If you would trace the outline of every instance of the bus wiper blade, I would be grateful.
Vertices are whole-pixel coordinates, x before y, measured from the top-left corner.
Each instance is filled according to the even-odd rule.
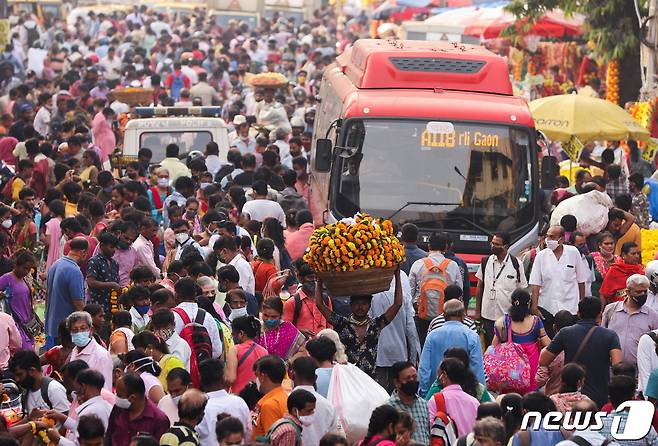
[[[407,202],[387,218],[389,220],[398,214],[407,207],[411,205],[415,205],[436,206],[461,206],[461,203],[436,202],[411,202]]]

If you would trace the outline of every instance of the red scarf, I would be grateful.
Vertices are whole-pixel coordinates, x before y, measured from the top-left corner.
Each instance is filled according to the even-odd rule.
[[[620,261],[610,266],[610,267],[601,285],[600,292],[601,297],[612,302],[623,300],[626,287],[626,282],[627,278],[634,274],[640,274],[644,275],[644,267],[640,264],[628,264],[622,261]]]

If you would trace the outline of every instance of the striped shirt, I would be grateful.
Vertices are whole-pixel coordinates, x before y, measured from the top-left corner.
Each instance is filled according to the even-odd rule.
[[[428,330],[428,334],[433,331],[443,326],[446,322],[444,314],[441,314],[433,319],[430,323]],[[467,327],[477,333],[478,331],[477,322],[466,315],[462,323]]]

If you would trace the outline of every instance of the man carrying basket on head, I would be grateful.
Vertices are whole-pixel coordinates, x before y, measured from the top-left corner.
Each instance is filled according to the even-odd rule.
[[[349,318],[336,314],[327,307],[322,296],[322,282],[319,278],[316,282],[315,297],[316,306],[338,334],[344,346],[349,362],[355,365],[374,379],[376,368],[376,356],[378,341],[382,330],[395,318],[403,303],[400,270],[398,265],[395,272],[395,291],[393,304],[381,315],[373,319],[369,317],[372,295],[354,295],[350,297],[350,304],[352,313]]]

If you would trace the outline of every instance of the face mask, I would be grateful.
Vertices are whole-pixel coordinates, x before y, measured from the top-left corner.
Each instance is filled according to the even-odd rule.
[[[274,328],[278,326],[280,324],[280,320],[268,319],[263,321],[266,327],[269,328]]]
[[[491,253],[495,255],[498,255],[502,253],[503,252],[503,248],[501,247],[495,246],[497,247],[492,246],[491,249]]]
[[[119,240],[118,244],[118,248],[121,250],[127,250],[130,246],[127,242],[123,240]]]
[[[182,245],[183,244],[189,239],[189,234],[185,233],[178,233],[180,234],[176,234],[175,237],[178,243]]]
[[[187,211],[186,214],[187,218],[192,219],[196,217],[197,213],[196,211]]]
[[[135,308],[139,314],[143,315],[147,313],[149,311],[150,307],[150,305],[135,305]]]
[[[85,331],[81,332],[71,334],[72,341],[77,347],[82,348],[89,344],[90,340],[91,340],[89,331]]]
[[[641,307],[642,306],[646,303],[647,299],[647,294],[642,294],[631,298],[637,305]]]
[[[178,406],[180,400],[182,396],[183,395],[179,395],[175,397],[172,397],[172,400],[175,405]]]
[[[553,251],[557,249],[559,245],[559,241],[555,240],[548,239],[547,238],[546,243],[547,248]]]
[[[410,396],[415,395],[417,394],[419,387],[419,381],[417,380],[413,380],[405,383],[400,386],[400,390],[405,394]]]
[[[261,383],[258,377],[256,377],[255,382],[257,389],[260,393],[261,390]]]
[[[157,331],[156,334],[157,336],[166,341],[170,339],[173,335],[175,330],[172,328],[168,328],[166,329],[162,329]]]
[[[577,248],[581,254],[581,255],[585,256],[589,254],[589,250],[587,244],[579,246]]]
[[[11,219],[7,219],[3,221],[2,222],[2,227],[6,229],[12,228],[11,227],[13,223]]]
[[[241,308],[233,309],[232,308],[231,312],[228,317],[231,322],[235,319],[246,316],[248,315],[246,307]]]
[[[217,288],[220,293],[225,293],[229,290],[227,290],[227,285],[224,283],[219,283]],[[234,309],[233,311],[235,311]]]
[[[205,189],[205,188],[211,184],[212,183],[202,182],[204,183],[200,183],[199,186],[201,190]]]
[[[158,186],[164,187],[168,187],[169,185],[169,179],[167,178],[158,178],[157,182]]]
[[[113,186],[110,186],[103,189],[103,191],[107,193],[111,193],[113,189]]]
[[[115,405],[120,408],[126,410],[130,408],[131,404],[129,400],[124,398],[118,397],[118,395],[115,399]]]
[[[601,247],[600,251],[605,254],[608,255],[610,255],[614,253],[614,246],[611,248],[605,248]]]
[[[24,380],[18,383],[20,387],[24,388],[25,389],[32,389],[35,384],[35,378],[31,376],[28,375]]]
[[[312,425],[315,419],[315,414],[311,415],[305,416],[298,416],[298,418],[302,424],[302,425],[307,427]]]

